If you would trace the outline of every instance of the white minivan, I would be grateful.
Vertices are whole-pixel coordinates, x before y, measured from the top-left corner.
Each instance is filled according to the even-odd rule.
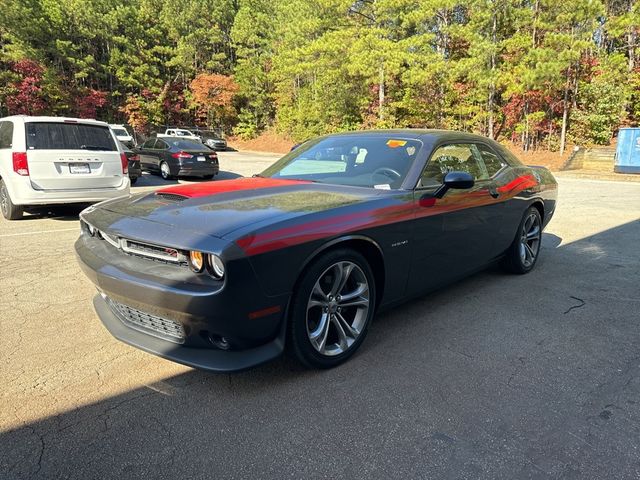
[[[120,124],[110,124],[110,126],[119,141],[128,147],[131,148],[135,146],[134,138],[130,135],[125,126]]]
[[[93,120],[57,117],[11,116],[0,119],[0,198],[2,215],[7,219],[19,219],[23,214],[23,206],[94,202],[129,194],[130,184],[127,172],[128,166],[127,158],[115,136],[107,123]]]

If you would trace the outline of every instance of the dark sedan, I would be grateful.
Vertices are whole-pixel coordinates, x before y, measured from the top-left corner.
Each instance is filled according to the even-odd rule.
[[[242,370],[273,359],[288,348],[304,365],[317,368],[334,367],[349,358],[363,342],[375,312],[434,290],[498,261],[509,272],[523,274],[532,270],[538,259],[543,231],[556,207],[557,183],[547,168],[523,166],[506,148],[484,137],[456,132],[421,130],[393,130],[338,134],[307,141],[256,177],[171,187],[102,203],[81,213],[82,232],[75,245],[82,269],[99,290],[93,303],[104,325],[118,339],[149,352],[194,367],[220,372]]]
[[[140,158],[142,170],[160,174],[165,179],[170,179],[180,176],[198,176],[207,179],[213,178],[219,171],[219,163],[216,153],[198,141],[166,137],[162,139],[156,138],[151,138],[144,142],[136,151]]]
[[[132,185],[137,182],[138,178],[142,176],[142,171],[140,163],[140,159],[139,155],[132,150],[126,145],[124,143],[120,142],[121,147],[125,154],[127,158],[128,162],[128,174],[130,181]]]

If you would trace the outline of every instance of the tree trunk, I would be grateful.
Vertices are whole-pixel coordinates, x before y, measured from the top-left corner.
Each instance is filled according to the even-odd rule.
[[[570,68],[567,71],[567,76],[564,93],[563,102],[563,112],[561,132],[560,141],[560,153],[561,157],[564,154],[566,139],[567,124],[568,118],[569,102],[568,98],[569,94],[570,78]]]
[[[488,111],[489,109],[488,118],[488,137],[494,140],[494,106],[493,97],[495,93],[495,89],[493,85],[490,87]]]
[[[539,0],[536,0],[534,6],[533,26],[532,37],[532,44],[533,48],[536,48],[537,44],[537,24],[539,9]]]
[[[382,121],[384,120],[384,114],[385,92],[385,86],[384,82],[385,78],[384,71],[384,64],[381,64],[379,68],[379,120]]]
[[[496,56],[495,52],[496,48],[497,16],[497,12],[493,11],[492,28],[492,49],[490,61],[491,65],[491,82],[489,90],[488,107],[488,134],[489,138],[494,139],[494,107],[495,85],[495,81],[494,77],[496,66]]]
[[[635,69],[635,53],[637,37],[635,26],[632,24],[629,28],[627,35],[628,59],[628,71],[631,72]],[[628,7],[628,11],[631,12],[634,6],[635,0],[629,0]]]
[[[632,27],[627,35],[628,53],[628,71],[631,72],[635,69],[635,44],[637,35],[636,34]]]

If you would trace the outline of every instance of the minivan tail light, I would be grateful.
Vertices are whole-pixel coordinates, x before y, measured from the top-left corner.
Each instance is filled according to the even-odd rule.
[[[25,176],[29,176],[29,171],[27,159],[27,152],[13,152],[12,156],[13,164],[13,169],[18,175]]]
[[[192,155],[183,151],[181,151],[170,155],[174,158],[178,159],[182,158],[183,159],[192,157]]]
[[[121,151],[120,155],[122,168],[122,173],[124,174],[128,174],[128,159],[125,153]]]

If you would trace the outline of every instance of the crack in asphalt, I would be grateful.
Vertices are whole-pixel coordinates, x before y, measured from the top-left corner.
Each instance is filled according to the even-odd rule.
[[[575,309],[577,309],[583,307],[586,303],[584,300],[574,296],[570,296],[570,298],[578,301],[581,302],[579,305],[576,305],[572,306],[563,313],[566,314]]]

